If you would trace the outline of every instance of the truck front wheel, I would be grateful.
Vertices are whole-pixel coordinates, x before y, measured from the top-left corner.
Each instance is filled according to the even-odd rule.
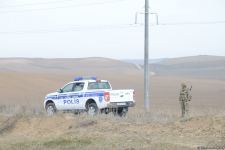
[[[56,112],[56,108],[54,103],[48,103],[46,106],[46,111],[48,116],[53,116]]]
[[[89,115],[93,116],[98,114],[99,110],[96,103],[90,103],[89,105],[88,103],[87,112]]]

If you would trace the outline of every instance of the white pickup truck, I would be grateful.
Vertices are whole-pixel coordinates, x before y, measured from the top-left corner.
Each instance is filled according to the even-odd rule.
[[[62,88],[53,93],[48,94],[45,98],[44,102],[44,106],[48,115],[52,115],[59,111],[72,111],[76,112],[87,111],[89,115],[94,115],[100,113],[106,113],[112,112],[120,116],[124,116],[128,111],[128,107],[132,107],[135,105],[134,96],[134,89],[124,90],[113,90],[109,82],[105,80],[98,80],[94,77],[89,78],[77,77],[74,81],[67,84]]]

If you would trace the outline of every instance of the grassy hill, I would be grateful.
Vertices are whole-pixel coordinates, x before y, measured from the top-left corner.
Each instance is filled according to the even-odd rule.
[[[104,58],[99,58],[95,57],[97,58],[60,58],[52,59],[32,58],[0,58],[0,71],[7,71],[28,72],[48,72],[46,73],[52,72],[69,73],[77,71],[92,71],[96,72],[100,69],[102,69],[108,71],[118,70],[119,71],[127,70],[135,68],[133,64],[126,63],[122,61],[112,59]]]
[[[150,66],[151,71],[155,72],[160,75],[185,76],[201,78],[207,78],[223,80],[225,79],[224,73],[225,75],[225,57],[217,56],[206,56],[202,55],[204,56],[196,56],[179,58],[167,59],[162,60],[161,62],[152,64]]]

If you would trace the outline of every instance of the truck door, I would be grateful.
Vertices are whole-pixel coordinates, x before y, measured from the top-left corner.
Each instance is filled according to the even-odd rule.
[[[71,95],[74,103],[73,108],[74,109],[83,109],[84,97],[84,93],[82,92],[84,87],[84,82],[78,82],[74,83],[74,85],[73,94]]]
[[[72,95],[73,95],[74,87],[75,84],[73,83],[69,83],[71,84],[67,84],[63,89],[62,87],[61,93],[58,94],[58,98],[57,103],[56,105],[59,110],[69,110],[73,109],[74,106],[73,105],[74,103]]]

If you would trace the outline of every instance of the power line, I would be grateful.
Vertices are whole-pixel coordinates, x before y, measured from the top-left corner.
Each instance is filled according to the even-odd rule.
[[[0,8],[8,8],[17,7],[32,6],[40,5],[53,4],[62,3],[67,2],[71,2],[74,0],[58,0],[54,1],[48,1],[42,2],[32,3],[28,3],[16,5],[10,5],[0,6]]]
[[[67,32],[84,31],[106,30],[123,29],[134,28],[139,27],[142,25],[134,24],[121,24],[119,25],[108,25],[92,26],[75,26],[63,28],[49,29],[33,30],[28,30],[12,31],[0,31],[0,34],[41,34],[54,33]]]
[[[200,22],[181,22],[167,23],[160,23],[157,25],[163,25],[161,26],[170,25],[177,25],[175,26],[180,25],[202,25],[207,24],[205,25],[210,24],[224,24],[225,22],[225,21],[204,21]]]
[[[189,25],[208,25],[213,24],[211,25],[215,24],[213,25],[220,24],[225,24],[225,21],[204,21],[202,22],[177,22],[163,23],[153,24],[155,23],[148,24],[151,26],[174,26]],[[142,23],[136,23],[134,24],[145,25]]]
[[[128,0],[107,0],[109,1],[94,2],[83,4],[78,4],[70,5],[62,6],[52,7],[46,8],[32,9],[16,10],[0,10],[0,13],[17,13],[22,12],[20,13],[24,12],[39,11],[45,11],[59,9],[69,8],[80,7],[93,6],[98,5],[102,5],[116,3],[126,1]],[[35,7],[35,4],[34,5]]]
[[[0,34],[41,34],[59,32],[81,31],[83,30],[87,31],[100,30],[106,30],[117,29],[130,28],[134,28],[144,26],[144,24],[117,24],[113,25],[104,25],[90,26],[86,26],[74,25],[67,27],[61,27],[53,29],[48,29],[32,30],[28,30],[10,31],[0,31]],[[167,26],[174,25],[172,26],[189,25],[199,25],[216,24],[225,24],[225,21],[215,21],[209,22],[210,21],[206,22],[189,22],[171,23],[159,23],[158,25],[154,24],[149,24],[149,26]]]
[[[134,28],[144,26],[144,24],[119,24],[115,25],[104,25],[90,26],[86,26],[74,25],[67,27],[60,27],[53,29],[46,29],[32,30],[28,30],[10,31],[0,31],[0,34],[40,34],[55,33],[66,32],[85,31],[103,30],[126,29],[127,28]],[[171,23],[160,23],[157,25],[153,24],[149,24],[149,26],[171,26],[190,25],[199,25],[216,24],[225,24],[225,21],[215,21],[211,22],[207,21],[209,22],[189,22]]]

